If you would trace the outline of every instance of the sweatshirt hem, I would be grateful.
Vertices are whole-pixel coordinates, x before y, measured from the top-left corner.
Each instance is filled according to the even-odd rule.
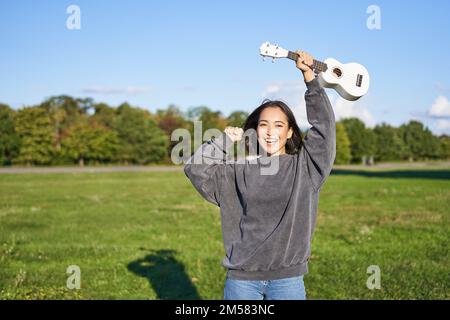
[[[227,274],[227,278],[239,280],[274,280],[279,279],[299,276],[308,273],[308,266],[307,262],[302,263],[288,267],[274,270],[258,271],[249,271],[233,269],[228,269]]]

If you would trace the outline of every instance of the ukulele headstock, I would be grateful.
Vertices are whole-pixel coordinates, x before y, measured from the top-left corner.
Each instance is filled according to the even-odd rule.
[[[266,57],[270,57],[274,59],[277,58],[284,58],[288,57],[288,50],[286,50],[282,48],[277,45],[270,44],[269,42],[265,42],[261,45],[260,50],[260,55],[263,56],[263,60]]]

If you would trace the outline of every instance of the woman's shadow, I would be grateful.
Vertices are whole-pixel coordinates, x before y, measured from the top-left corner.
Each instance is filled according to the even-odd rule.
[[[172,250],[150,250],[150,253],[143,258],[133,261],[127,265],[128,270],[139,276],[147,278],[151,287],[155,290],[158,299],[167,299],[171,300],[178,299],[201,299],[195,286],[194,286],[185,270],[185,266],[175,258],[176,251]]]

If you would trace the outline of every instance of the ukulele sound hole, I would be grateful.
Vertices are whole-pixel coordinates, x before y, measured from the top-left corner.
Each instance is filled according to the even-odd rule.
[[[338,78],[340,78],[342,75],[342,70],[338,68],[334,68],[332,71],[334,75]]]

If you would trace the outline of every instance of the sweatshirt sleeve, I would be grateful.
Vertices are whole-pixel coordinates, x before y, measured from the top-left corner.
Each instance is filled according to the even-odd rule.
[[[191,182],[197,191],[201,194],[203,198],[219,207],[220,205],[220,187],[225,168],[223,167],[227,161],[231,161],[229,150],[234,145],[231,139],[224,131],[222,134],[216,138],[212,138],[200,146],[190,158],[186,162],[184,166],[184,172]]]
[[[307,89],[305,96],[307,116],[308,122],[312,125],[303,141],[303,145],[308,173],[312,181],[313,186],[317,192],[321,187],[331,172],[336,154],[336,131],[335,116],[331,104],[325,91],[321,86],[317,77],[306,83]]]

